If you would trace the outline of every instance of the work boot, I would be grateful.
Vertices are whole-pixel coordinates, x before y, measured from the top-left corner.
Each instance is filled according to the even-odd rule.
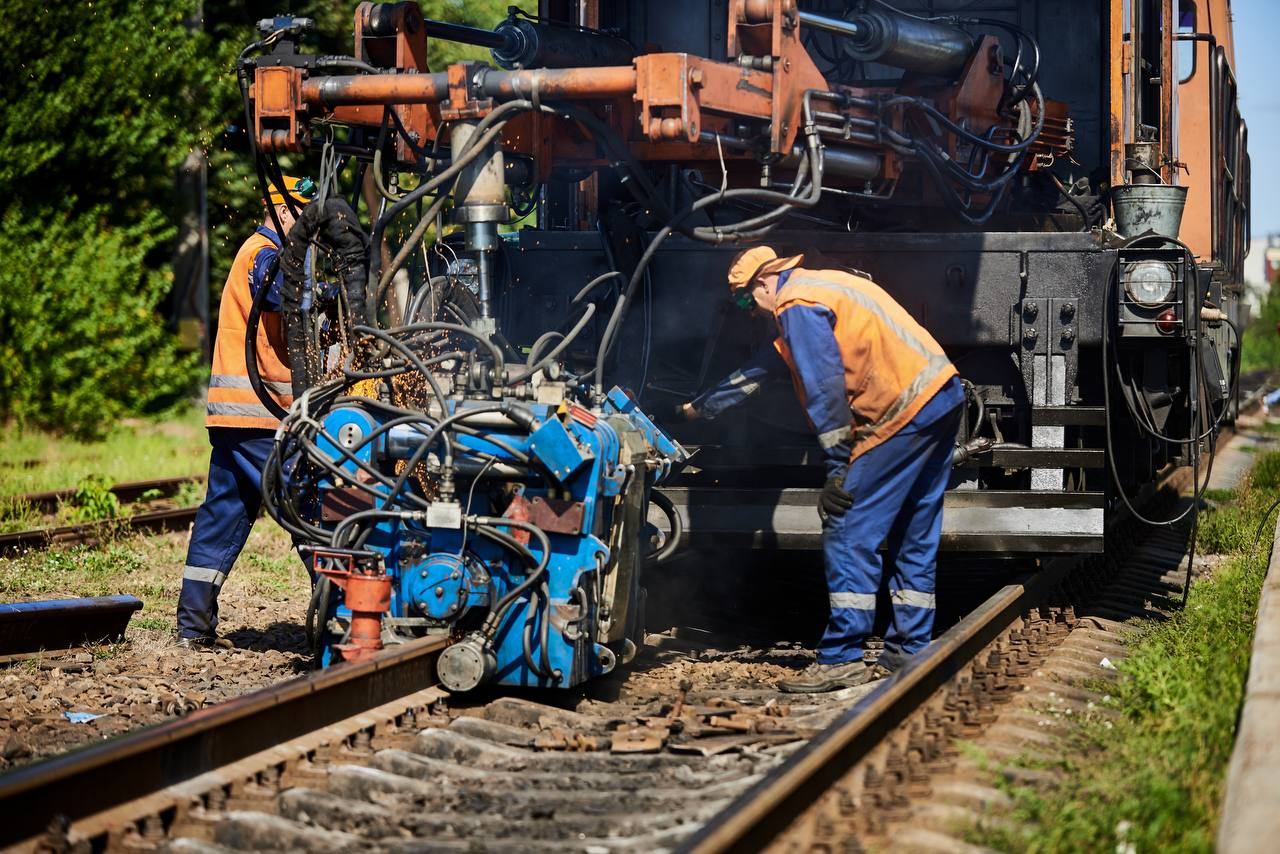
[[[893,673],[901,669],[910,659],[911,655],[900,651],[885,649],[877,660],[876,665],[888,673]]]
[[[234,644],[229,639],[212,636],[198,636],[196,637],[180,637],[177,642],[177,646],[181,649],[190,650],[206,649],[215,647],[227,649],[233,648]]]
[[[794,677],[778,681],[779,690],[790,693],[822,693],[863,684],[872,678],[872,670],[861,660],[832,664],[813,663]]]

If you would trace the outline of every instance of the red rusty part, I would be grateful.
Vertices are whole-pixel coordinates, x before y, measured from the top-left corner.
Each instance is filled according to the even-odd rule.
[[[410,2],[396,4],[381,9],[380,14],[390,17],[394,30],[393,35],[375,36],[369,34],[371,15],[384,4],[365,2],[357,6],[354,22],[354,56],[373,65],[412,74],[429,72],[425,23],[418,4]],[[420,147],[435,137],[440,123],[437,109],[427,104],[398,104],[391,106],[412,141]],[[383,120],[384,110],[381,106],[357,107],[342,108],[334,111],[334,119],[348,123],[379,126]],[[417,162],[418,155],[405,137],[398,134],[393,136],[397,161],[410,164]]]
[[[299,115],[304,109],[300,96],[302,70],[298,68],[283,66],[266,66],[257,68],[251,94],[255,106],[254,132],[261,150],[275,152],[305,150],[309,137],[307,125],[299,120]]]
[[[323,521],[333,522],[340,521],[357,512],[373,509],[375,499],[366,490],[353,486],[328,489],[322,491],[321,502],[321,517]]]
[[[583,407],[575,404],[570,406],[568,414],[574,420],[593,430],[599,418],[596,415]]]
[[[349,555],[336,555],[338,559],[346,563],[348,569],[328,569],[318,565],[327,555],[317,551],[317,571],[333,580],[344,592],[344,602],[351,612],[350,629],[347,642],[336,646],[346,661],[362,661],[382,649],[382,619],[390,607],[392,578],[380,570],[372,575],[351,570],[352,561]]]
[[[345,592],[345,603],[351,611],[386,613],[390,606],[391,586],[391,577],[385,574],[371,575],[349,574],[343,587]]]
[[[531,503],[521,494],[516,494],[502,516],[514,521],[531,522],[533,517]],[[511,536],[523,545],[528,546],[531,540],[531,535],[529,531],[513,526],[510,530]]]
[[[573,535],[582,533],[585,508],[583,502],[535,496],[532,500],[530,514],[532,523],[546,532]]]
[[[482,118],[492,110],[493,102],[491,98],[475,98],[470,83],[473,67],[464,63],[449,65],[447,72],[449,98],[441,106],[441,118],[447,121]]]

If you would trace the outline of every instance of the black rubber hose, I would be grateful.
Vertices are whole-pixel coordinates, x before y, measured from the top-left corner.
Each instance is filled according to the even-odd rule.
[[[508,540],[505,544],[518,546],[518,550],[532,557],[532,552],[497,528],[498,525],[519,528],[532,534],[538,541],[543,553],[537,560],[537,566],[526,579],[510,591],[497,603],[484,623],[481,631],[487,638],[492,639],[505,613],[519,596],[539,582],[549,563],[551,551],[549,539],[544,531],[536,525],[518,520],[496,517],[479,516],[471,518],[478,532],[485,533],[485,529],[497,536],[492,538],[499,541]]]
[[[257,356],[257,336],[264,301],[275,276],[279,261],[279,253],[269,267],[266,280],[254,296],[246,323],[246,330],[244,343],[246,370],[251,387],[262,405],[277,419],[283,419],[288,412],[269,394],[261,378]]]
[[[292,373],[294,396],[299,396],[319,378],[311,363],[307,337],[307,315],[301,303],[305,284],[305,260],[310,243],[315,242],[336,256],[351,326],[365,324],[367,315],[366,286],[368,263],[368,239],[349,204],[341,197],[331,197],[324,202],[307,206],[292,228],[281,252],[281,266],[285,275],[281,291],[286,341]]]
[[[684,532],[684,525],[683,520],[673,503],[666,495],[655,490],[651,492],[650,499],[664,514],[668,519],[670,526],[667,542],[656,552],[650,558],[659,564],[671,557],[679,549],[680,541]]]

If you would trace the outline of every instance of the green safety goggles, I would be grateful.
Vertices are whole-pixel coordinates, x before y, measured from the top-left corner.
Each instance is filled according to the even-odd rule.
[[[732,303],[739,309],[745,311],[749,311],[755,308],[757,304],[753,294],[753,288],[749,286],[745,286],[735,290],[731,296]]]

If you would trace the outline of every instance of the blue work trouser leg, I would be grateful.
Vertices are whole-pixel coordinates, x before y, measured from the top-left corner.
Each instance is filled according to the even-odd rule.
[[[209,428],[211,453],[206,496],[196,515],[189,546],[177,610],[177,624],[180,637],[205,638],[213,636],[217,625],[217,599],[219,591],[248,537],[261,506],[261,474],[273,442],[273,431],[242,428]]]
[[[900,532],[890,556],[896,571],[905,551],[911,568],[911,585],[919,585],[932,597],[934,568],[940,527],[942,493],[945,489],[959,410],[921,429],[911,425],[857,458],[848,469],[843,487],[853,496],[853,506],[842,516],[828,519],[824,525],[823,547],[830,606],[830,620],[818,648],[818,661],[825,664],[860,660],[875,619],[876,596],[882,581],[882,562],[879,549],[899,522]],[[907,620],[907,607],[903,608],[902,628],[909,633],[905,642],[898,629],[897,610],[895,606],[895,642],[912,651],[928,643],[932,625],[932,607],[916,607],[921,600],[909,596],[917,604],[909,605],[912,619]],[[922,542],[906,544],[911,532],[919,531],[926,539]]]
[[[885,639],[886,650],[911,655],[923,649],[931,640],[935,614],[936,562],[942,522],[944,494],[950,478],[952,456],[961,409],[957,409],[915,433],[915,448],[923,464],[907,492],[905,500],[886,542],[886,560],[889,567],[888,585],[892,610],[892,620]]]

